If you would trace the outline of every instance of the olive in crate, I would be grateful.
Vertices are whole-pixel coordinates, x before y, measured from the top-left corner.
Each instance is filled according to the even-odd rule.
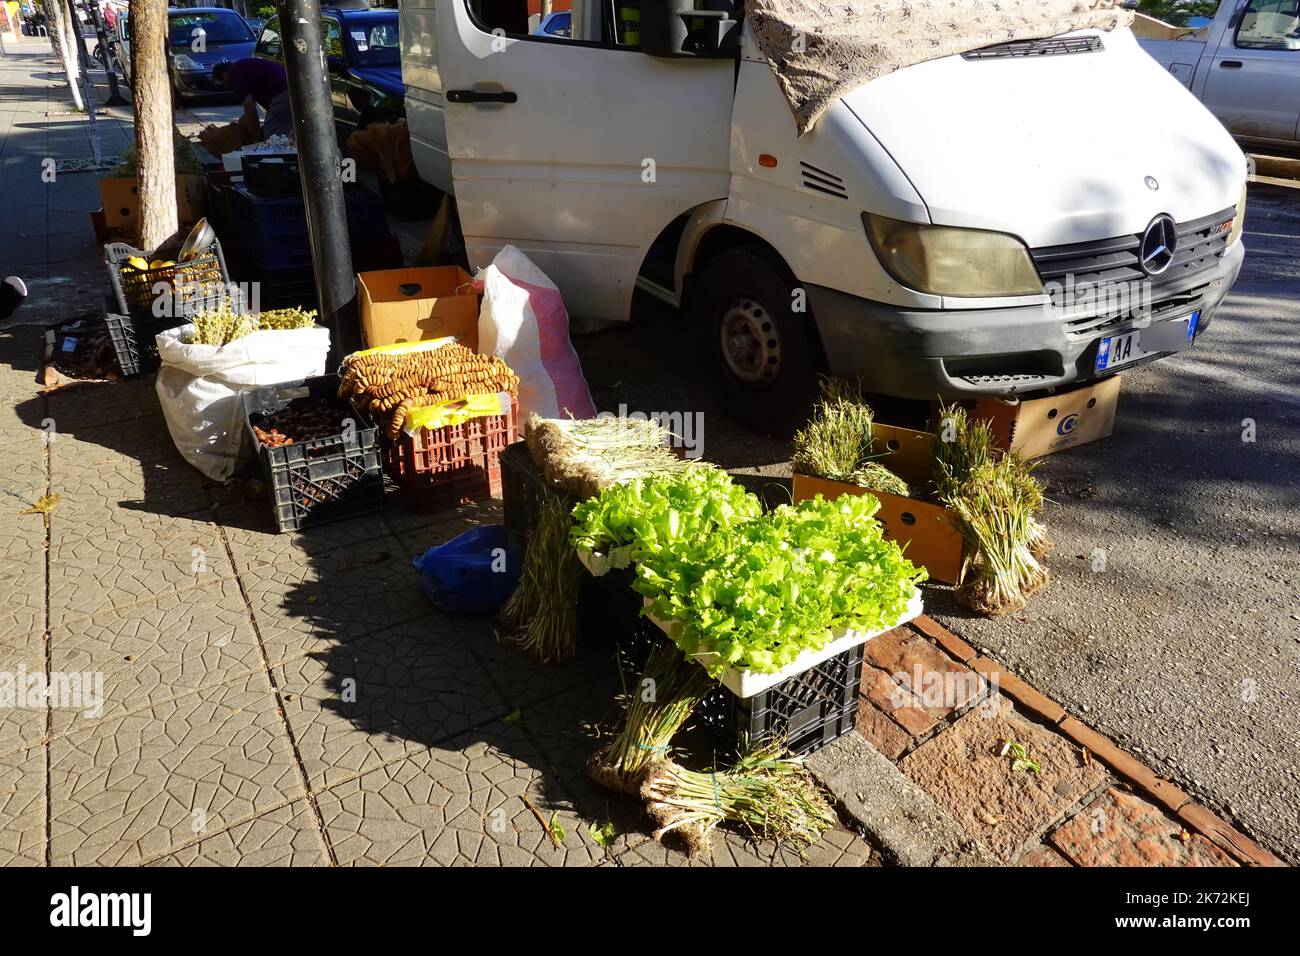
[[[264,483],[271,498],[277,530],[290,531],[333,520],[380,511],[383,505],[383,482],[376,429],[355,421],[353,410],[337,397],[338,376],[328,375],[244,392],[245,423],[260,464]]]

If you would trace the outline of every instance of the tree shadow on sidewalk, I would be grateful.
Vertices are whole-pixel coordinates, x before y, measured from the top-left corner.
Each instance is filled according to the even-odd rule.
[[[498,639],[491,619],[448,618],[424,596],[410,558],[472,527],[501,520],[498,505],[487,502],[424,518],[407,514],[395,489],[390,489],[384,513],[341,520],[299,532],[275,535],[264,499],[218,508],[219,522],[226,528],[295,738],[314,789],[379,791],[398,773],[409,773],[426,749],[435,755],[425,770],[442,787],[465,790],[489,842],[516,841],[521,848],[542,833],[533,810],[549,821],[551,814],[570,832],[563,850],[601,853],[584,831],[592,818],[604,820],[606,795],[597,804],[585,782],[585,760],[600,744],[595,735],[618,716],[615,699],[619,684],[612,647],[587,640],[577,661],[545,667]],[[491,829],[499,810],[513,822],[502,832]],[[468,753],[475,755],[462,773],[455,770]],[[631,828],[637,820],[620,819],[620,828]],[[425,832],[426,844],[438,835]]]

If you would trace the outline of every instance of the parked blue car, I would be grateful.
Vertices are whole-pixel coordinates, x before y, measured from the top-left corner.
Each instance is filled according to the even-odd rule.
[[[399,12],[395,9],[340,9],[327,7],[322,10],[322,23],[327,55],[334,118],[340,145],[344,144],[353,131],[372,122],[391,122],[403,118],[405,88],[401,78]],[[258,38],[254,55],[283,63],[279,16],[271,16]]]
[[[220,62],[234,62],[252,55],[256,38],[246,21],[232,10],[214,7],[169,10],[168,64],[174,96],[180,105],[192,99],[231,98],[230,91],[217,87],[213,81],[212,70]]]

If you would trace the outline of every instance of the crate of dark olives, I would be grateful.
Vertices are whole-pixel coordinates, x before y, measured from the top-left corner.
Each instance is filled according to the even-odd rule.
[[[243,396],[246,426],[258,458],[279,531],[291,531],[332,520],[380,511],[383,506],[383,483],[377,430],[356,419],[350,404],[337,398],[338,376],[328,375],[249,390]]]

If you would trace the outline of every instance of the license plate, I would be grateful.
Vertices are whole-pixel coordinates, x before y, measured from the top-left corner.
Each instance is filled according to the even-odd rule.
[[[1194,337],[1200,314],[1198,310],[1184,318],[1155,324],[1144,330],[1138,330],[1100,339],[1095,364],[1096,372],[1108,371],[1157,354],[1180,350],[1190,345]],[[1147,346],[1155,343],[1155,347],[1145,347],[1142,339],[1145,332],[1147,336]]]

